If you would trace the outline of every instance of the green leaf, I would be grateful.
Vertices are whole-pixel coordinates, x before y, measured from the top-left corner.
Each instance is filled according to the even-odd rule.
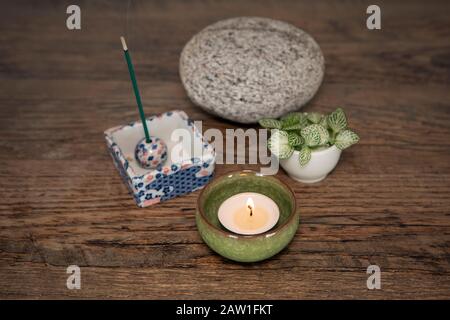
[[[261,126],[268,129],[281,129],[282,124],[281,121],[274,119],[262,119],[258,121]]]
[[[322,126],[327,129],[329,128],[328,123],[327,117],[325,114],[325,117],[324,115],[318,124]]]
[[[303,146],[300,151],[299,154],[299,162],[301,166],[304,166],[310,161],[311,157],[311,151],[309,147],[307,146]]]
[[[300,113],[299,112],[299,116],[301,128],[303,128],[309,125],[308,120],[306,114]]]
[[[328,125],[334,132],[339,132],[347,127],[347,120],[344,112],[341,108],[337,108],[336,110],[329,115],[328,115],[327,119]]]
[[[271,136],[268,141],[268,147],[274,155],[280,159],[285,159],[289,158],[292,154],[294,150],[293,149],[289,144],[288,133],[284,131],[275,129],[276,130],[272,130],[272,132]]]
[[[291,147],[294,147],[303,144],[304,141],[302,137],[298,134],[294,132],[289,132],[288,135],[288,142]]]
[[[298,124],[294,124],[289,126],[283,126],[282,129],[286,131],[297,131],[302,129],[303,128],[301,124],[300,123],[296,123]]]
[[[329,134],[327,130],[323,126],[316,124],[311,124],[301,130],[301,135],[305,141],[305,145],[312,147],[326,144],[328,142],[329,138]]]
[[[284,116],[280,118],[281,123],[282,121],[283,126],[288,126],[296,124],[300,122],[300,120],[297,114],[298,113],[289,113]]]
[[[338,149],[343,150],[358,142],[359,140],[359,136],[355,133],[352,131],[347,129],[338,133],[336,137],[335,144]]]
[[[299,130],[308,125],[308,122],[305,115],[302,113],[298,112],[294,112],[288,114],[281,118],[282,125],[282,129],[285,130]]]
[[[321,120],[323,116],[321,114],[314,112],[310,113],[308,113],[307,118],[310,122],[314,124],[318,124]]]
[[[306,127],[301,130],[301,135],[305,141],[305,144],[308,146],[315,146],[320,144],[320,134],[316,129],[315,131],[313,125],[311,125]]]

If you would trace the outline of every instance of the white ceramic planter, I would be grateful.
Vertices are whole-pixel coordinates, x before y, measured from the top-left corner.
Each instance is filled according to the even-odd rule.
[[[313,151],[311,155],[311,160],[304,166],[300,166],[299,161],[299,152],[295,151],[289,159],[280,160],[280,164],[292,179],[305,183],[313,183],[318,182],[326,178],[327,175],[334,169],[338,162],[341,154],[341,151],[334,145],[329,148],[317,151]]]

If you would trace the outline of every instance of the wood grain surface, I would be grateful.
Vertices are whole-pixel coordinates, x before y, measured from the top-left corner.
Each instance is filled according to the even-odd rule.
[[[367,1],[132,1],[77,1],[82,10],[82,30],[70,32],[65,26],[67,1],[11,1],[2,4],[0,29],[0,299],[81,298],[198,299],[263,298],[299,299],[308,298],[331,299],[450,298],[450,26],[448,1],[378,1],[382,11],[382,30],[370,31],[365,27]],[[178,77],[178,60],[181,49],[191,36],[207,25],[220,19],[242,15],[263,16],[284,20],[303,28],[314,36],[323,50],[327,67],[324,82],[317,95],[304,109],[308,111],[328,112],[339,106],[345,107],[352,128],[360,134],[361,142],[345,152],[334,172],[323,182],[311,185],[296,183],[280,171],[278,177],[288,183],[296,193],[301,214],[301,226],[289,247],[273,258],[262,263],[240,264],[229,261],[212,252],[199,238],[194,219],[197,192],[145,209],[136,206],[119,177],[107,152],[103,135],[104,129],[139,119],[119,39],[123,33],[132,52],[145,109],[150,115],[178,108],[186,111],[191,118],[203,121],[203,128],[237,128],[236,124],[211,116],[192,104],[186,96]],[[366,268],[371,264],[379,264],[382,274],[382,290],[368,290]],[[81,267],[82,290],[68,290],[66,268],[73,263]],[[244,165],[217,165],[216,176],[234,170],[260,167]]]

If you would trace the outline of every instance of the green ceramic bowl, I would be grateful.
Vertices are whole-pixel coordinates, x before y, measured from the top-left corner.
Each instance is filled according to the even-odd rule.
[[[295,234],[299,224],[299,215],[296,209],[296,203],[293,191],[284,183],[272,176],[264,176],[252,171],[242,171],[230,173],[215,179],[203,189],[198,199],[196,217],[196,221],[199,232],[206,244],[217,253],[229,259],[240,262],[254,262],[266,259],[278,253],[289,244]],[[278,223],[269,231],[256,235],[239,235],[225,229],[218,220],[218,210],[221,204],[229,197],[242,192],[255,192],[263,194],[275,201],[280,210],[280,217]]]

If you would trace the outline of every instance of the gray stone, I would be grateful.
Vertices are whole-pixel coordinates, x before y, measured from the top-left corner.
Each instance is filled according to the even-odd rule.
[[[312,98],[321,84],[324,73],[324,59],[320,48],[311,36],[304,31],[290,24],[266,18],[248,17],[239,17],[220,21],[207,27],[194,36],[185,46],[181,54],[179,70],[181,79],[188,95],[193,102],[207,111],[227,119],[243,123],[253,123],[265,117],[276,118],[288,112],[297,110]]]

